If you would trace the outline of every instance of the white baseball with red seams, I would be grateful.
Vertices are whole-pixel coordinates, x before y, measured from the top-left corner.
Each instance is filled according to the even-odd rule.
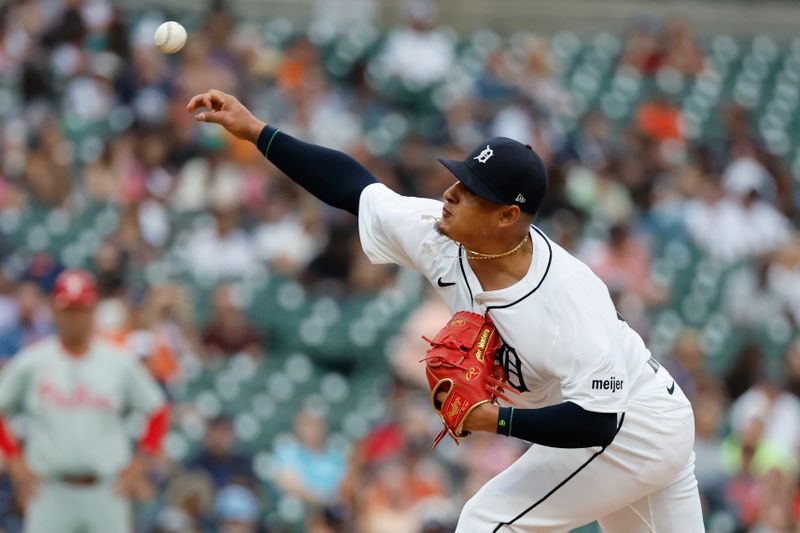
[[[158,26],[154,34],[154,44],[162,53],[171,54],[178,52],[185,46],[187,39],[187,33],[184,27],[179,23],[175,21],[167,21]]]

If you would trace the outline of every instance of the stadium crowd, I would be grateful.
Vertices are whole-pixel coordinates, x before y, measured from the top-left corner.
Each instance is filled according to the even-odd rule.
[[[54,331],[47,296],[57,273],[67,266],[88,265],[96,274],[104,298],[97,313],[98,333],[132,347],[176,401],[175,418],[182,417],[181,383],[186,365],[208,365],[230,357],[270,358],[273,332],[244,312],[247,300],[236,281],[266,270],[299,280],[310,293],[341,299],[370,295],[397,282],[397,270],[370,265],[360,252],[354,218],[321,205],[268,165],[252,146],[224,136],[219,128],[197,125],[184,109],[189,97],[213,87],[237,95],[264,118],[300,138],[349,152],[394,189],[409,195],[438,197],[453,179],[434,156],[458,157],[486,137],[502,134],[533,145],[547,162],[551,184],[539,221],[555,240],[586,261],[608,284],[620,312],[654,347],[695,406],[697,471],[709,532],[799,533],[800,529],[800,241],[797,231],[799,199],[787,160],[765,146],[752,111],[736,100],[719,104],[720,128],[700,138],[688,135],[680,100],[669,92],[655,91],[620,121],[597,107],[580,110],[552,39],[521,33],[507,39],[485,31],[473,35],[468,53],[454,32],[437,26],[435,5],[421,0],[405,5],[406,23],[381,36],[369,20],[315,21],[301,31],[274,21],[266,26],[240,20],[221,2],[214,1],[195,23],[186,48],[174,57],[162,56],[150,40],[163,13],[127,12],[109,0],[11,0],[0,6],[0,269],[0,361]],[[138,507],[138,530],[181,533],[283,531],[282,518],[294,516],[305,532],[428,533],[451,531],[462,502],[526,450],[522,443],[481,434],[431,453],[435,424],[419,359],[425,347],[419,336],[434,333],[450,314],[439,300],[420,294],[421,304],[407,317],[386,365],[393,384],[385,395],[385,420],[347,447],[331,443],[325,415],[311,406],[297,410],[292,433],[279,447],[267,480],[256,472],[253,453],[238,445],[237,429],[228,412],[204,421],[203,443],[180,461],[168,454],[151,465],[152,492]],[[713,265],[739,265],[722,287],[719,306],[731,331],[770,331],[780,338],[780,354],[771,357],[757,335],[735,346],[728,365],[713,360],[704,317],[674,324],[668,340],[659,343],[658,313],[684,300],[664,271],[664,264],[679,264],[689,248]],[[634,21],[612,58],[615,69],[637,79],[657,78],[667,71],[689,80],[715,71],[706,49],[685,23],[643,17]],[[117,215],[98,239],[85,239],[83,256],[16,239],[15,220],[34,210],[53,227],[89,206],[111,206]],[[0,531],[21,532],[20,512],[7,476],[0,476]],[[182,278],[160,274],[166,265],[213,289],[202,302]]]

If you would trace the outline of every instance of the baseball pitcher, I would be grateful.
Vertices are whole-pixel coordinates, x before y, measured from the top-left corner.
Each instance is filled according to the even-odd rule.
[[[32,345],[16,355],[0,374],[0,413],[5,417],[18,413],[26,415],[25,446],[19,445],[0,416],[0,447],[6,458],[18,498],[25,509],[25,533],[129,533],[132,529],[129,496],[144,482],[145,454],[157,453],[168,426],[168,408],[161,390],[137,359],[123,350],[93,337],[93,311],[99,295],[93,278],[86,270],[67,270],[56,279],[52,304],[58,333]],[[130,409],[149,415],[149,421],[134,456],[124,427],[124,418]]]
[[[213,90],[191,98],[187,108],[201,121],[220,124],[237,137],[250,140],[278,168],[324,202],[357,215],[362,249],[373,263],[394,263],[421,271],[456,315],[433,340],[426,362],[433,403],[442,416],[446,433],[459,440],[473,431],[488,431],[523,439],[534,444],[517,462],[487,483],[463,506],[457,533],[517,532],[542,533],[567,531],[598,519],[608,533],[702,533],[704,529],[694,470],[694,421],[690,403],[666,370],[653,359],[641,339],[616,312],[606,286],[593,272],[532,224],[548,187],[543,161],[531,147],[506,138],[487,139],[462,161],[440,160],[457,178],[440,201],[401,196],[378,182],[365,168],[343,153],[304,143],[256,119],[235,97]],[[491,400],[507,398],[503,408]]]

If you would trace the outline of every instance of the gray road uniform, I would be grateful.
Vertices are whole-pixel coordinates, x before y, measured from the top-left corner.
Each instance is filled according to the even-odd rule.
[[[114,480],[132,458],[132,446],[125,428],[125,416],[130,410],[149,415],[164,404],[164,396],[157,384],[137,358],[124,350],[101,340],[93,340],[87,353],[77,356],[68,353],[55,335],[31,346],[15,356],[0,373],[0,411],[7,418],[21,413],[26,417],[24,458],[30,468],[43,481],[39,491],[26,512],[25,533],[121,533],[131,531],[130,503],[114,492]]]

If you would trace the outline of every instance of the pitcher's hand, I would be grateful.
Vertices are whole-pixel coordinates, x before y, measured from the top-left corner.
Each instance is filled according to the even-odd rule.
[[[206,109],[194,116],[197,121],[219,124],[236,137],[255,143],[266,123],[258,119],[235,97],[218,90],[214,89],[192,97],[187,106],[187,111],[193,113],[200,109]]]

